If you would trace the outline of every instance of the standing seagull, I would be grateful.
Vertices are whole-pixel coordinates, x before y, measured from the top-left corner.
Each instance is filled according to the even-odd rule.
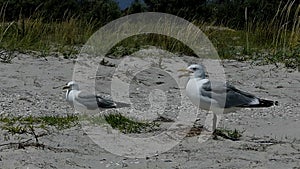
[[[63,87],[64,90],[67,89],[66,95],[66,99],[69,104],[73,106],[78,107],[78,106],[82,108],[90,110],[94,110],[98,108],[116,108],[117,105],[111,100],[110,99],[106,99],[100,96],[91,94],[85,93],[79,90],[79,86],[76,82],[72,81],[70,81],[67,85]]]
[[[228,113],[243,108],[251,108],[270,107],[274,105],[278,105],[278,102],[269,100],[261,99],[249,93],[239,90],[233,86],[227,83],[217,82],[212,82],[206,79],[204,67],[202,65],[192,64],[188,68],[179,70],[187,73],[183,74],[178,77],[189,76],[189,80],[186,86],[186,92],[188,97],[189,97],[193,104],[202,109],[208,110],[213,112],[212,127],[207,130],[215,131],[217,123],[217,116],[216,114],[220,115],[222,113]]]

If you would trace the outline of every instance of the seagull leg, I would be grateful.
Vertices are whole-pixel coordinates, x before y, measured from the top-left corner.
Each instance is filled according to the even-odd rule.
[[[213,122],[212,131],[214,132],[216,130],[217,126],[218,117],[215,113],[211,113],[213,114],[212,120]]]
[[[201,143],[202,143],[208,140],[213,134],[213,133],[215,130],[218,123],[218,116],[214,113],[211,111],[210,110],[206,116],[206,118],[205,123],[203,127],[204,129],[201,133],[198,138],[198,142]]]
[[[216,114],[210,111],[209,112],[208,114],[207,114],[204,126],[205,129],[210,132],[214,132],[217,126],[218,119]]]
[[[215,131],[222,117],[221,114],[212,112],[213,111],[209,111],[209,112],[206,117],[204,128],[208,131],[213,132]]]

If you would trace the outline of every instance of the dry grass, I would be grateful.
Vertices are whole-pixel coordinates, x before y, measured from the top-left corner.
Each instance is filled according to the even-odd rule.
[[[227,58],[240,60],[255,59],[263,60],[269,63],[284,62],[287,66],[294,67],[298,65],[300,54],[300,16],[299,18],[300,5],[296,3],[296,0],[289,0],[280,4],[274,17],[271,22],[263,22],[256,19],[250,20],[247,17],[247,9],[245,9],[245,16],[246,24],[243,30],[224,29],[218,25],[214,25],[214,23],[195,22],[194,24],[201,28],[215,46],[221,58]],[[44,23],[42,19],[43,15],[35,18],[19,19],[18,21],[8,22],[2,21],[0,24],[0,48],[10,51],[40,51],[41,55],[46,55],[52,52],[61,52],[65,57],[69,57],[79,52],[78,47],[84,44],[88,39],[97,29],[96,23],[91,21],[82,20],[77,17],[70,16],[70,17],[58,22]],[[166,36],[154,34],[147,34],[130,37],[118,43],[108,54],[120,57],[126,55],[130,54],[142,48],[149,46],[156,46],[171,52],[189,55],[195,55],[193,51],[185,44],[173,38]],[[6,6],[2,6],[0,13],[0,18],[4,18]],[[173,27],[165,27],[163,31],[173,31]],[[218,27],[221,29],[210,29],[213,27]],[[295,7],[297,10],[290,10]],[[295,11],[293,14],[291,11]]]

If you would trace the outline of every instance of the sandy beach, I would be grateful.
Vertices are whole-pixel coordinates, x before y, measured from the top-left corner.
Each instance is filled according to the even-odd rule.
[[[248,62],[241,62],[230,60],[224,60],[220,62],[225,71],[226,79],[239,89],[252,93],[260,97],[278,101],[280,105],[269,108],[257,109],[243,109],[236,112],[224,115],[220,122],[219,127],[244,131],[240,141],[234,141],[221,138],[217,140],[210,139],[203,143],[199,144],[197,136],[184,138],[176,145],[169,150],[155,155],[143,158],[133,158],[116,155],[104,149],[93,141],[79,125],[65,130],[57,131],[39,138],[39,142],[47,146],[45,147],[28,146],[24,148],[20,148],[13,146],[0,146],[0,168],[5,169],[66,168],[74,169],[89,168],[101,169],[110,168],[121,168],[140,169],[144,168],[155,169],[200,169],[216,168],[229,169],[241,168],[276,169],[300,169],[300,93],[300,73],[296,70],[286,69],[280,63],[278,67],[274,65],[259,65]],[[9,63],[0,63],[0,113],[15,116],[51,116],[55,115],[64,116],[74,113],[74,109],[65,102],[65,92],[60,88],[52,88],[64,84],[72,80],[74,66],[76,62],[74,59],[64,59],[60,57],[49,56],[44,58],[37,58],[28,54],[19,54]],[[147,71],[136,75],[135,83],[130,86],[130,99],[136,109],[143,111],[147,110],[151,111],[148,96],[150,91],[142,90],[144,86],[151,91],[153,86],[158,87],[157,91],[150,100],[161,99],[155,95],[166,96],[167,102],[165,106],[157,106],[155,111],[160,111],[165,115],[176,119],[176,112],[183,110],[185,105],[177,106],[181,103],[177,95],[181,89],[173,85],[176,83],[164,84],[172,80],[168,75],[159,70],[159,67],[164,68],[164,64],[173,59],[178,58],[188,64],[193,63],[201,63],[203,59],[187,56],[172,56],[159,61],[156,71]],[[111,95],[110,80],[118,64],[122,63],[122,59],[105,58],[111,65],[99,65],[98,74],[104,77],[96,79],[96,92],[105,95]],[[19,141],[21,136],[28,139],[28,135],[20,135],[19,138],[10,136],[10,139],[0,138],[0,144],[6,144]],[[149,55],[160,55],[152,49],[143,51]],[[170,126],[171,122],[162,123],[162,128]],[[121,108],[120,112],[128,112],[130,108]],[[0,133],[4,136],[5,130],[0,129]],[[161,91],[168,91],[168,94],[162,94]],[[142,59],[135,55],[131,58]],[[149,133],[154,136],[157,133]],[[202,119],[201,113],[198,118]],[[139,133],[140,137],[144,135]]]

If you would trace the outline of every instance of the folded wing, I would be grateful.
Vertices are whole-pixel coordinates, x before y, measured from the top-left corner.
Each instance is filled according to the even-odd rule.
[[[203,84],[201,90],[200,88],[201,95],[202,95],[211,99],[217,101],[220,107],[228,108],[235,107],[269,107],[275,104],[273,103],[275,102],[268,100],[260,99],[253,95],[249,93],[239,90],[233,86],[227,83],[216,82],[212,82],[208,81],[208,82]]]
[[[113,100],[112,100],[108,98],[102,97],[104,96],[95,95],[83,92],[80,92],[75,99],[78,102],[83,105],[88,109],[92,109],[93,110],[99,108],[115,108],[116,106],[116,105]]]

